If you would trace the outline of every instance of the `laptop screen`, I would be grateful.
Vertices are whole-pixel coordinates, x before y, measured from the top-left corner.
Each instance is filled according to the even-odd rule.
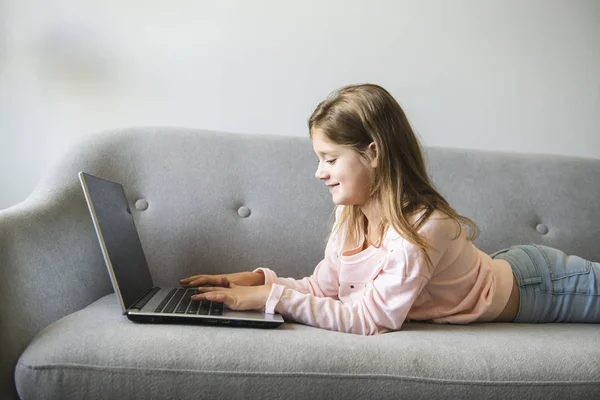
[[[125,310],[129,308],[142,293],[153,286],[152,280],[148,266],[127,200],[124,190],[123,185],[84,173],[79,173],[80,178],[86,199],[104,255],[115,290],[122,299]]]

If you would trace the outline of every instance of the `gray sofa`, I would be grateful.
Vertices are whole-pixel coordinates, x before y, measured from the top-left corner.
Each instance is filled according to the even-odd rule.
[[[180,278],[199,272],[215,273],[251,270],[260,265],[276,270],[280,275],[299,278],[310,274],[323,255],[326,235],[331,227],[333,204],[325,186],[314,177],[317,160],[308,137],[249,135],[163,127],[119,130],[92,135],[79,142],[45,176],[27,200],[0,212],[0,341],[1,345],[0,398],[45,399],[95,399],[352,398],[455,398],[518,399],[600,398],[600,324],[506,324],[438,325],[422,322],[406,323],[401,331],[374,336],[362,336],[329,331],[289,322],[274,330],[205,326],[135,324],[121,316],[76,174],[81,170],[124,183],[155,283],[176,286]],[[483,233],[475,243],[487,253],[515,244],[536,243],[554,246],[589,259],[600,260],[600,160],[558,156],[504,153],[428,147],[425,154],[434,183],[456,209],[477,221]],[[148,208],[134,206],[139,199],[147,200]],[[237,212],[243,206],[250,208],[250,216]]]

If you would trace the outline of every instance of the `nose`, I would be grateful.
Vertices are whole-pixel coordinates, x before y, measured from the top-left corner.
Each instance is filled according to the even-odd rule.
[[[326,179],[327,175],[325,171],[323,169],[320,163],[319,164],[315,173],[315,177],[320,180]]]

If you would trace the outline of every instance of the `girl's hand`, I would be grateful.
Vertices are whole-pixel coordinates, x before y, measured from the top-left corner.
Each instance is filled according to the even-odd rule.
[[[192,296],[192,300],[199,300],[206,299],[211,301],[222,302],[229,308],[233,310],[259,310],[265,307],[265,305],[271,291],[272,285],[264,285],[251,287],[249,286],[240,286],[230,283],[230,288],[218,287],[200,287],[196,290],[203,293]]]
[[[213,275],[196,275],[180,280],[180,285],[185,288],[188,288],[200,286],[211,286],[230,287],[231,282],[232,283],[239,286],[251,286],[264,285],[264,274],[256,272],[242,272],[238,273]]]

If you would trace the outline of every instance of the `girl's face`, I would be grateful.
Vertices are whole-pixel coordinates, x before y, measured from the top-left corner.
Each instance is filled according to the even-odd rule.
[[[326,139],[322,134],[315,132],[312,139],[314,152],[318,155],[319,162],[315,177],[323,181],[327,185],[332,196],[332,201],[337,205],[357,205],[361,206],[367,204],[371,183],[370,170],[377,164],[367,164],[350,148],[336,144]]]

